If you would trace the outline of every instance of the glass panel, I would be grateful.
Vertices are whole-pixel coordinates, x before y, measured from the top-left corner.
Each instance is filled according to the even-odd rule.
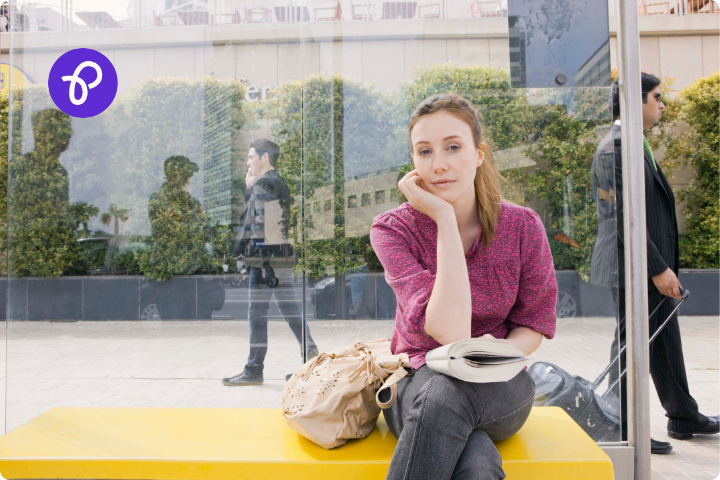
[[[18,5],[27,22],[14,36],[9,63],[16,67],[10,112],[12,121],[9,175],[8,354],[8,431],[53,407],[62,406],[280,406],[279,392],[287,375],[302,365],[302,278],[292,273],[297,257],[287,228],[300,187],[299,176],[273,169],[276,154],[271,145],[255,141],[271,135],[268,123],[260,114],[270,87],[302,77],[301,70],[290,68],[299,49],[298,15],[284,11],[285,2],[266,2],[263,8],[252,8],[244,2],[84,1]],[[54,64],[61,55],[76,48],[92,48],[106,56],[117,72],[118,92],[108,110],[88,118],[73,118],[57,109],[48,90],[54,67],[64,69],[60,75],[72,75],[77,65]],[[240,390],[225,387],[220,379],[239,375],[247,365],[250,383],[265,383]],[[92,67],[78,74],[88,86],[87,102],[94,102]],[[299,96],[284,106],[300,112]],[[51,93],[68,97],[68,83],[59,82],[64,91]],[[287,61],[278,61],[279,50]]]
[[[533,362],[551,362],[570,374],[593,381],[607,364],[616,326],[612,277],[594,271],[595,261],[615,264],[613,178],[607,171],[614,158],[605,139],[612,125],[605,88],[513,89],[510,82],[515,42],[509,33],[506,1],[349,2],[252,2],[227,0],[208,2],[61,2],[22,7],[9,58],[14,68],[10,106],[7,344],[7,430],[55,406],[189,406],[278,407],[285,377],[318,351],[393,335],[398,301],[368,236],[374,218],[406,202],[396,183],[412,168],[408,134],[409,116],[419,102],[434,93],[460,93],[476,107],[508,201],[532,208],[543,222],[553,256],[559,290],[557,334],[533,355]],[[47,89],[52,66],[63,53],[76,48],[93,48],[107,56],[118,73],[118,93],[109,109],[91,118],[72,118],[57,110]],[[240,389],[225,388],[220,379],[240,374],[247,364],[250,383],[265,383]],[[613,425],[590,433],[600,441],[620,440]],[[613,422],[601,397],[594,411]]]
[[[576,382],[574,375],[593,382],[608,364],[616,327],[616,274],[601,271],[616,263],[615,209],[612,142],[605,141],[612,124],[608,103],[608,88],[586,88],[609,85],[609,77],[599,84],[580,81],[549,89],[511,88],[514,37],[509,34],[507,2],[469,2],[417,2],[418,14],[411,19],[384,16],[394,12],[392,2],[355,6],[354,14],[343,16],[343,29],[312,21],[303,25],[303,64],[305,68],[303,102],[304,205],[332,204],[332,211],[305,208],[302,215],[304,264],[309,301],[306,307],[309,329],[321,351],[356,342],[392,336],[400,306],[379,259],[368,238],[374,217],[399,207],[406,200],[397,187],[397,181],[413,168],[408,133],[409,117],[417,104],[434,93],[456,93],[468,99],[478,111],[486,138],[500,172],[504,196],[509,201],[531,208],[541,218],[553,256],[559,293],[557,301],[557,332],[554,340],[546,340],[532,357],[538,376],[537,404],[573,403],[579,390],[593,404],[576,418],[597,441],[620,441],[618,401],[602,398],[609,382],[605,378],[593,397],[587,384]],[[299,131],[294,120],[278,118],[284,132]],[[270,101],[282,103],[285,92],[281,86]],[[563,370],[559,373],[538,362],[550,362]],[[617,379],[618,365],[610,370]]]
[[[583,0],[576,2],[545,2],[541,4],[526,0],[508,0],[508,12],[511,82],[514,88],[534,87],[539,88],[609,86],[611,77],[608,2],[604,0]]]

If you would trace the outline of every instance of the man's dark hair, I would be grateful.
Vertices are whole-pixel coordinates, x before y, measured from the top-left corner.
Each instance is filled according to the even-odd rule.
[[[275,167],[276,164],[279,157],[279,148],[277,144],[264,138],[254,140],[250,145],[250,148],[254,148],[258,156],[261,157],[267,152],[269,159],[271,166]]]
[[[653,75],[643,72],[641,74],[641,83],[642,99],[643,103],[647,103],[647,94],[660,85],[661,82],[659,78]],[[620,118],[620,103],[619,84],[619,80],[615,80],[611,88],[611,93],[610,104],[612,110],[613,120]]]

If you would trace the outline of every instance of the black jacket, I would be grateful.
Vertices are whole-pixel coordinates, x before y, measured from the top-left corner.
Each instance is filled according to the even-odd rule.
[[[656,289],[651,279],[669,268],[677,274],[679,266],[678,228],[675,207],[675,197],[659,163],[655,169],[649,156],[645,152],[643,160],[644,165],[647,239],[647,262],[649,285],[650,290]],[[617,234],[617,278],[619,286],[624,286],[624,246],[622,168],[621,145],[621,130],[619,125],[614,125],[607,138],[612,137],[614,161],[614,179],[608,177],[610,169],[598,169],[606,172],[600,183],[607,185],[615,184],[615,209],[599,208],[599,223],[602,222],[601,211],[604,216],[615,214]],[[601,245],[596,244],[595,248],[607,249],[610,245],[606,242]],[[606,145],[605,153],[610,142],[602,141],[599,148]],[[600,195],[595,192],[596,187],[593,181],[593,193],[597,200]]]

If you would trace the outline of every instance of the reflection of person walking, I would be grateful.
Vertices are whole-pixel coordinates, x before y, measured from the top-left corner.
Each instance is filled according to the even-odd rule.
[[[618,309],[619,342],[625,344],[625,318],[623,205],[619,87],[616,81],[611,92],[614,123],[612,130],[600,144],[592,165],[593,191],[598,210],[599,231],[592,257],[591,283],[611,287]],[[673,299],[681,298],[678,279],[679,257],[678,230],[673,192],[647,141],[643,138],[645,146],[644,159],[647,236],[647,264],[649,281],[648,300],[649,313],[653,311],[665,296],[669,297],[650,320],[649,329],[651,336],[673,310],[676,303]],[[664,330],[659,334],[650,348],[650,372],[660,400],[668,418],[668,436],[677,439],[690,439],[695,434],[716,434],[719,430],[718,416],[708,417],[701,414],[696,401],[690,394],[684,362],[678,319],[675,314]],[[643,130],[650,130],[660,120],[664,107],[657,77],[642,73],[642,96]],[[651,440],[652,453],[668,453],[672,448],[669,443]],[[622,420],[626,422],[626,384],[624,376],[621,387]],[[618,380],[619,371],[625,368],[625,359],[623,354],[620,367],[610,371],[609,386]],[[617,332],[611,350],[611,358],[615,358],[619,352]],[[623,428],[623,440],[626,435],[625,422]]]
[[[291,196],[287,185],[274,168],[280,154],[278,145],[266,139],[259,139],[252,142],[248,154],[245,197],[246,207],[240,223],[240,227],[235,246],[235,255],[243,254],[247,257],[258,257],[266,247],[265,228],[266,217],[265,212],[266,203],[278,200],[283,213],[283,222],[288,222]],[[291,288],[280,288],[269,290],[259,290],[259,286],[262,275],[262,269],[255,265],[252,258],[246,258],[247,265],[250,269],[249,294],[249,324],[250,352],[246,366],[240,374],[222,380],[225,385],[236,386],[259,385],[263,383],[263,371],[268,342],[267,315],[269,308],[269,294],[276,301],[279,309],[302,348],[303,326],[307,337],[307,359],[317,356],[318,350],[310,334],[307,324],[303,322],[300,308]]]

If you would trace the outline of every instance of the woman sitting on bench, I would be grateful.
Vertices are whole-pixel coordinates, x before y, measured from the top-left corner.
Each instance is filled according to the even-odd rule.
[[[477,114],[469,102],[458,95],[433,95],[418,105],[409,124],[414,168],[398,183],[408,202],[375,218],[371,231],[371,243],[384,267],[389,285],[394,289],[398,304],[392,344],[393,353],[407,353],[416,372],[398,383],[398,402],[384,414],[388,425],[399,440],[390,465],[387,479],[503,479],[502,460],[492,441],[507,439],[520,429],[530,413],[534,396],[534,384],[526,369],[506,383],[468,383],[430,370],[424,363],[427,351],[461,339],[486,335],[507,340],[528,355],[537,350],[544,336],[551,339],[555,331],[556,285],[553,262],[542,220],[532,210],[502,201],[499,172],[483,139]]]

